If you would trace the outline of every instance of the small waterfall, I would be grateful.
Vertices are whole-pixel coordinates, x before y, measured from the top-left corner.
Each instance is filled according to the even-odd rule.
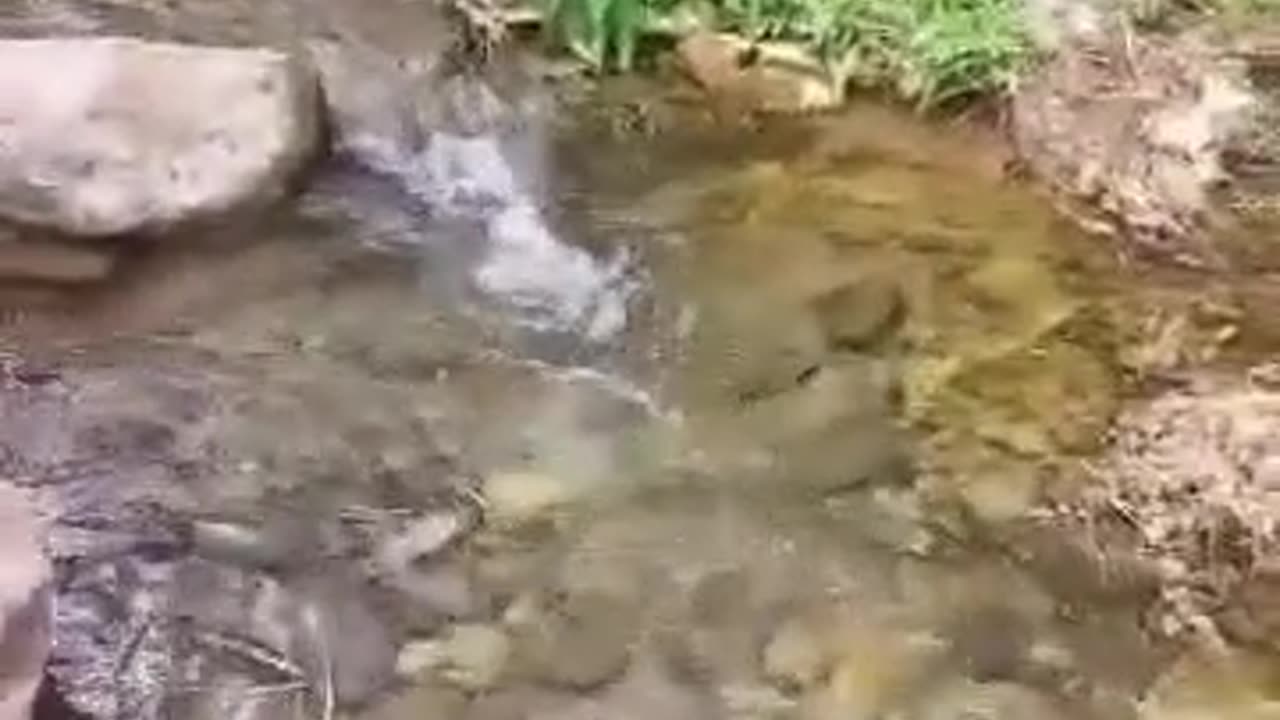
[[[409,157],[391,158],[380,152],[376,169],[396,176],[408,192],[428,206],[436,217],[480,229],[484,246],[474,267],[469,270],[474,289],[512,311],[517,323],[537,330],[572,334],[593,343],[603,343],[618,335],[628,324],[627,304],[635,285],[628,273],[630,259],[623,253],[604,261],[565,240],[552,228],[542,207],[550,182],[547,154],[548,137],[537,108],[528,103],[507,104],[480,80],[456,75],[442,84],[437,100],[442,107],[422,124],[429,128],[421,148]]]

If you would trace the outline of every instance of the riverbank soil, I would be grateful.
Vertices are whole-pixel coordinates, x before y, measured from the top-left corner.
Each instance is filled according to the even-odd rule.
[[[1268,180],[1273,175],[1277,152],[1272,127],[1276,109],[1273,85],[1267,78],[1275,57],[1268,27],[1277,27],[1274,11],[1243,11],[1247,3],[1221,3],[1194,13],[1173,3],[1073,2],[1030,0],[1027,7],[1029,27],[1043,59],[1015,88],[1009,122],[1010,136],[1024,163],[1059,195],[1062,209],[1091,230],[1116,238],[1122,251],[1200,267],[1224,267],[1239,262],[1248,249],[1235,246],[1228,236],[1251,218],[1274,215]]]

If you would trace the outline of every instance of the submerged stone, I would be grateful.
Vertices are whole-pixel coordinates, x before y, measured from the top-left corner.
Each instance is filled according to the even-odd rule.
[[[833,350],[858,351],[870,349],[878,345],[897,329],[904,319],[905,305],[899,289],[890,281],[872,277],[859,280],[826,292],[814,299],[813,308],[823,328],[828,344]]]
[[[520,471],[498,471],[486,478],[482,491],[488,513],[494,518],[505,521],[515,522],[531,520],[561,506],[575,498],[574,488],[559,478],[543,473]]]
[[[631,646],[637,635],[637,611],[631,604],[600,592],[581,591],[573,593],[550,612],[540,615],[521,625],[516,633],[517,651],[528,675],[534,680],[550,686],[582,691],[597,687],[621,676],[630,664]]]
[[[792,618],[782,623],[774,632],[762,652],[762,666],[767,677],[787,689],[805,689],[822,679],[828,668],[829,659],[821,629],[799,618]]]

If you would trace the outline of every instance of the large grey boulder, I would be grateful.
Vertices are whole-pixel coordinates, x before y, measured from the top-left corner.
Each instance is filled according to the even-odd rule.
[[[77,236],[98,237],[161,231],[183,221],[205,218],[278,196],[317,146],[319,120],[318,86],[312,74],[277,50],[208,47],[149,42],[126,38],[68,38],[0,41],[0,217]]]

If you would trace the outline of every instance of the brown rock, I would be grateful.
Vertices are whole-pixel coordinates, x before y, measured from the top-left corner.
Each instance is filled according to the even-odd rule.
[[[111,273],[115,259],[114,255],[100,250],[65,244],[57,243],[10,241],[0,239],[0,280],[27,280],[43,282],[72,284],[94,282],[104,279]]]

